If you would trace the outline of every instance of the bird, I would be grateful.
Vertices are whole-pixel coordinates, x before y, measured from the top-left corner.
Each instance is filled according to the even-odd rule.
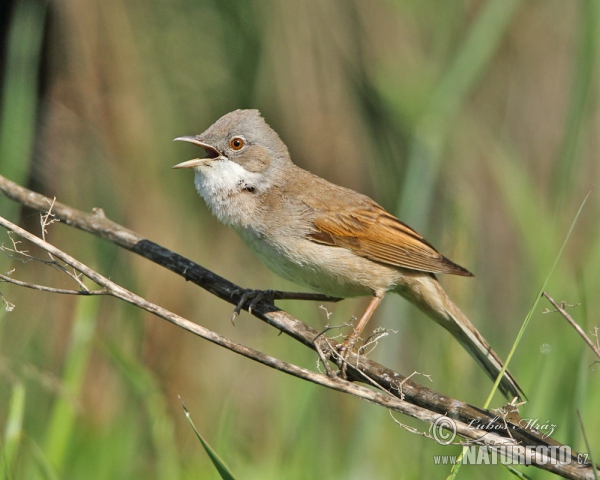
[[[189,142],[204,149],[204,156],[176,164],[175,169],[193,169],[196,190],[219,221],[231,227],[264,265],[283,278],[329,296],[345,298],[371,296],[369,305],[343,344],[342,351],[350,350],[387,292],[399,294],[452,334],[494,381],[504,367],[502,361],[475,327],[447,295],[436,278],[437,273],[473,277],[472,273],[440,254],[423,236],[388,212],[368,196],[332,183],[299,167],[292,162],[287,146],[256,109],[239,109],[224,115],[199,135],[178,137],[174,140]],[[500,391],[510,399],[521,398],[522,390],[510,372],[506,370],[499,384]]]

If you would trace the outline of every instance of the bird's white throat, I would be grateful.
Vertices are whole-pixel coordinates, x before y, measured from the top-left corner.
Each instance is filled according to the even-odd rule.
[[[241,165],[225,158],[213,161],[208,165],[199,166],[195,168],[195,185],[198,192],[203,198],[213,213],[221,222],[232,226],[245,227],[251,222],[256,204],[253,197],[255,193],[264,189],[261,180],[261,174],[245,170]]]

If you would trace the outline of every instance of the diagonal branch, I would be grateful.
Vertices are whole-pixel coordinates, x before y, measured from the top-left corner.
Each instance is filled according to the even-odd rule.
[[[588,337],[584,331],[575,321],[563,307],[563,306],[558,304],[547,292],[543,292],[543,296],[556,308],[556,311],[560,313],[568,322],[583,339],[597,356],[600,358],[600,348]]]
[[[455,433],[477,443],[495,448],[518,445],[521,449],[515,454],[512,449],[502,452],[509,457],[524,459],[534,465],[567,478],[593,478],[592,466],[577,464],[577,453],[568,448],[568,462],[561,464],[549,461],[548,450],[565,446],[529,428],[514,412],[509,416],[481,409],[441,394],[362,356],[351,353],[348,357],[348,374],[351,379],[378,386],[378,391],[329,375],[316,373],[262,353],[221,336],[144,299],[125,289],[48,243],[0,217],[0,225],[39,246],[101,286],[108,294],[138,306],[192,333],[261,363],[289,374],[338,391],[344,392],[438,426],[440,420],[448,420]],[[236,285],[187,259],[150,241],[110,220],[98,208],[92,213],[85,213],[55,201],[53,208],[54,217],[62,222],[109,240],[175,272],[233,305],[237,304],[243,291]],[[321,354],[316,340],[320,333],[270,303],[262,302],[253,307],[252,314]],[[0,191],[17,202],[42,212],[48,209],[47,197],[28,190],[0,176]],[[338,343],[330,338],[326,341],[335,347]]]

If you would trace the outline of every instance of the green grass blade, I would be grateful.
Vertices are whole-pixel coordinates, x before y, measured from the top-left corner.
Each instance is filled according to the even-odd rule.
[[[4,447],[1,453],[0,464],[0,478],[11,478],[13,465],[20,446],[23,432],[22,428],[25,408],[25,388],[22,382],[17,382],[13,388],[9,408],[8,416],[4,432]]]
[[[62,378],[62,382],[65,390],[71,398],[78,398],[82,388],[89,359],[92,349],[92,340],[95,329],[100,298],[96,297],[82,297],[78,300],[72,332],[72,336],[66,358]],[[74,439],[73,433],[76,421],[76,412],[70,398],[60,397],[56,401],[51,414],[44,447],[44,451],[50,463],[58,472],[62,471],[70,442]]]
[[[2,87],[3,95],[0,104],[3,106],[0,119],[0,165],[4,175],[20,184],[26,183],[35,132],[35,128],[38,96],[37,92],[46,5],[46,1],[16,1],[15,8],[8,35],[7,45],[6,68]],[[4,215],[13,220],[20,206],[2,197],[0,204]]]
[[[508,367],[510,361],[517,348],[539,302],[551,276],[555,269],[567,243],[572,233],[576,223],[585,205],[593,190],[592,188],[587,194],[580,206],[572,222],[565,238],[555,258],[551,267],[546,276],[529,312],[528,313],[521,327],[510,351],[504,363],[504,366],[499,374],[485,403],[484,404],[483,408],[488,408],[491,402],[493,396],[502,378]]]
[[[27,467],[28,474],[27,478],[41,479],[46,480],[61,480],[61,478],[49,461],[48,458],[37,443],[30,439],[30,443],[29,447],[31,454],[30,461]]]
[[[555,165],[553,183],[554,199],[556,205],[560,204],[569,193],[569,189],[572,185],[574,173],[578,171],[585,156],[579,154],[583,132],[590,107],[597,100],[593,98],[596,92],[596,73],[598,38],[598,25],[600,21],[600,3],[595,0],[587,0],[581,4],[578,35],[580,35],[568,114],[558,160]]]
[[[160,383],[155,374],[134,355],[129,351],[123,349],[119,342],[104,344],[106,354],[118,367],[128,383],[140,400],[147,412],[147,417],[150,421],[151,427],[151,437],[154,449],[153,457],[156,463],[155,468],[159,478],[169,479],[182,477],[174,425],[169,413],[164,394],[161,390]]]
[[[187,419],[194,431],[220,475],[222,479],[227,480],[235,480],[236,478],[225,463],[206,441],[205,441],[196,428],[194,424],[190,414],[182,400],[182,405]]]
[[[592,449],[590,444],[588,440],[584,425],[581,416],[579,409],[578,408],[577,414],[584,441],[589,455],[589,462],[591,463],[594,475],[595,480],[599,480],[599,476],[596,464],[592,455]]]
[[[484,5],[480,14],[452,63],[445,73],[433,95],[429,107],[424,113],[415,130],[415,135],[408,161],[408,165],[396,211],[399,217],[418,230],[422,228],[430,208],[434,193],[434,185],[440,165],[447,132],[454,119],[456,113],[490,62],[506,32],[514,15],[522,0],[491,0]]]

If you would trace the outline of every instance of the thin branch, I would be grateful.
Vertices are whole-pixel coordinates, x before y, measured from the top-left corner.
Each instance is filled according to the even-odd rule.
[[[595,354],[600,358],[600,350],[577,323],[573,319],[564,308],[560,305],[547,293],[543,291],[543,295],[554,307],[569,323],[584,340],[590,347]]]
[[[105,289],[97,290],[78,290],[62,289],[35,284],[30,283],[17,280],[9,276],[4,275],[0,273],[0,280],[4,282],[27,288],[53,293],[59,294],[78,295],[107,295],[108,293]]]
[[[5,311],[7,312],[11,312],[14,310],[15,306],[16,305],[7,300],[1,292],[0,293],[0,298],[5,307]]]

